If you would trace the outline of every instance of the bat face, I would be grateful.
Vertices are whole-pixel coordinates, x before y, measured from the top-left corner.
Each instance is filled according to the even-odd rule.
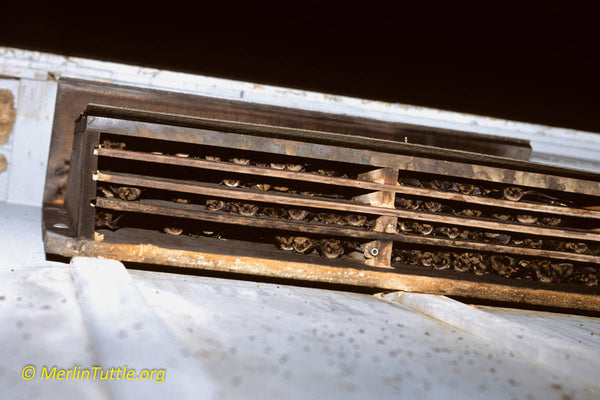
[[[534,239],[526,238],[528,239],[524,239],[523,244],[528,247],[536,249],[542,248],[544,243],[541,239]]]
[[[228,187],[238,187],[240,186],[240,182],[239,180],[229,179],[225,179],[221,181],[221,185],[222,184]]]
[[[248,216],[252,216],[256,215],[259,209],[258,205],[247,203],[243,203],[239,208],[239,212],[241,215]]]
[[[421,187],[423,186],[422,182],[415,178],[409,177],[399,177],[398,181],[401,185],[406,186],[410,186]]]
[[[549,283],[553,281],[553,269],[549,260],[535,260],[532,264],[532,268],[538,281],[545,283]]]
[[[126,148],[126,143],[121,142],[111,141],[107,139],[106,139],[102,141],[102,146],[103,148],[114,149],[122,150]]]
[[[465,194],[473,194],[474,190],[474,185],[470,184],[463,183],[459,183],[458,186],[459,192]]]
[[[326,176],[332,177],[335,176],[335,172],[336,171],[323,169],[319,169],[318,168],[317,173],[321,175]]]
[[[206,201],[206,206],[208,210],[213,211],[219,211],[224,209],[225,207],[225,202],[221,200],[214,199],[210,199]]]
[[[359,251],[360,244],[359,242],[351,241],[344,241],[343,244],[344,249],[348,251],[347,252]]]
[[[139,199],[139,198],[141,194],[141,190],[137,188],[129,187],[119,187],[117,191],[118,196],[122,199],[128,201],[133,201]]]
[[[234,157],[236,158],[233,158],[229,161],[231,162],[238,165],[248,165],[250,164],[250,160],[245,158],[240,158]]]
[[[255,183],[257,184],[252,184],[248,187],[251,189],[262,191],[268,191],[271,187],[271,185],[264,183]]]
[[[345,215],[344,219],[348,225],[359,227],[361,227],[365,225],[367,221],[367,217],[363,215],[353,214],[351,214],[346,216]]]
[[[343,254],[344,250],[342,243],[338,240],[332,239],[324,239],[321,241],[320,248],[321,254],[327,258],[337,258]]]
[[[574,272],[574,268],[573,264],[569,263],[552,263],[551,266],[553,270],[553,277],[555,281],[559,282],[568,278],[572,276]]]
[[[308,217],[309,214],[308,211],[300,209],[289,209],[288,211],[288,215],[290,219],[295,220],[299,220],[297,221],[303,220]]]
[[[426,202],[424,203],[423,204],[423,209],[426,211],[434,213],[440,212],[442,208],[442,204],[438,202]]]
[[[407,206],[408,199],[399,197],[398,196],[395,200],[395,207],[398,208],[406,208]]]
[[[242,207],[242,204],[237,202],[231,202],[227,203],[228,210],[229,212],[238,213],[240,212],[240,208]]]
[[[422,200],[418,199],[407,199],[405,209],[415,211],[413,210],[418,210],[422,203]]]
[[[457,214],[462,215],[468,217],[479,217],[483,214],[482,213],[480,210],[470,209],[465,209],[461,211]]]
[[[552,217],[546,216],[548,217],[542,217],[541,219],[541,223],[545,225],[552,226],[558,226],[560,225],[562,221],[561,218],[557,217]]]
[[[294,237],[292,236],[276,236],[275,239],[277,244],[280,249],[288,251],[292,251],[294,249],[293,247],[293,243]]]
[[[285,168],[285,164],[281,163],[270,163],[270,168],[280,170],[284,170]]]
[[[459,234],[458,239],[462,240],[466,240],[470,239],[471,235],[471,232],[468,230],[461,230]]]
[[[100,190],[105,197],[108,198],[114,198],[114,196],[113,192],[108,189],[104,187],[100,187]]]
[[[506,277],[510,277],[513,271],[512,267],[514,263],[514,259],[510,257],[502,255],[491,255],[490,260],[491,268],[499,275]]]
[[[262,214],[267,217],[272,218],[280,218],[283,216],[283,212],[280,209],[272,207],[266,207],[262,209]]]
[[[118,222],[123,216],[123,214],[119,215],[115,217],[112,213],[97,211],[95,215],[95,227],[100,228],[104,227],[114,231],[114,230],[118,229]]]
[[[208,237],[216,238],[219,239],[221,238],[221,234],[214,231],[208,230],[204,230],[203,229],[202,234]]]
[[[476,262],[472,262],[472,266],[473,272],[477,275],[483,275],[488,273],[487,266],[483,263],[480,261],[474,261]]]
[[[485,232],[483,235],[486,241],[496,243],[504,244],[508,244],[509,243],[511,239],[510,235],[500,233],[496,232]]]
[[[305,237],[295,237],[292,244],[294,251],[303,254],[307,253],[313,249],[315,245],[315,243],[312,239]]]
[[[522,223],[527,224],[535,224],[538,220],[538,218],[536,216],[524,214],[521,214],[517,215],[517,220]]]
[[[403,233],[407,233],[412,232],[412,225],[411,221],[398,221],[398,230]]]
[[[423,252],[421,256],[420,262],[422,266],[428,267],[432,266],[433,261],[434,257],[434,254],[430,252]]]
[[[285,167],[288,170],[292,171],[299,172],[304,170],[304,167],[302,165],[298,164],[286,164]]]
[[[453,240],[459,237],[460,231],[457,227],[444,227],[446,228],[444,232],[443,232],[448,238]]]
[[[520,259],[516,261],[516,262],[513,268],[513,272],[511,276],[512,277],[520,279],[526,279],[531,278],[532,269],[531,265],[532,265],[531,261],[524,259]]]
[[[407,263],[408,261],[408,253],[406,250],[402,250],[398,251],[399,250],[394,249],[392,260],[395,263]]]
[[[574,277],[570,280],[574,282],[583,284],[587,286],[592,287],[598,286],[599,282],[599,278],[598,276],[599,274],[594,272],[590,272],[587,269],[583,271],[575,275]]]
[[[443,270],[447,269],[451,267],[451,256],[449,252],[441,252],[443,253],[438,253],[433,257],[432,261],[432,265],[434,269]]]
[[[503,191],[503,195],[504,199],[511,201],[518,201],[522,198],[524,193],[523,190],[517,187],[505,187]]]
[[[327,224],[341,224],[342,222],[342,217],[336,214],[330,213],[321,213],[317,215],[317,220],[322,223]]]
[[[417,265],[420,264],[421,256],[422,256],[422,252],[418,250],[410,250],[408,254],[407,260],[409,264],[413,265]]]
[[[512,220],[512,217],[510,215],[506,214],[497,213],[493,213],[492,216],[493,217],[499,220],[504,221],[508,221]]]
[[[171,235],[180,235],[183,233],[183,229],[174,227],[165,227],[164,230],[167,233]]]
[[[413,222],[413,226],[412,229],[422,235],[426,236],[430,235],[433,231],[433,226],[429,224],[425,224],[421,223]]]
[[[584,243],[579,243],[569,242],[564,245],[564,246],[567,251],[572,251],[576,253],[582,254],[587,252],[588,250],[588,246]]]
[[[462,254],[458,257],[456,257],[452,265],[454,270],[461,272],[468,272],[471,268],[471,264],[469,258],[469,257],[464,254]]]

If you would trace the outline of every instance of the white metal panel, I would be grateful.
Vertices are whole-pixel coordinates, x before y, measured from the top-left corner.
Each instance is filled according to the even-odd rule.
[[[107,393],[103,388],[103,381],[40,380],[43,366],[50,369],[55,366],[67,369],[79,365],[93,365],[95,361],[94,354],[95,350],[89,338],[73,285],[71,269],[68,265],[48,267],[25,267],[13,264],[10,268],[0,268],[0,398],[13,400],[80,399],[108,399]],[[22,379],[22,369],[27,366],[33,366],[36,370],[36,376],[30,380]]]
[[[558,336],[573,343],[577,343],[595,351],[600,350],[600,319],[586,316],[516,309],[482,306],[477,306],[482,310],[508,320],[514,321],[524,325],[532,327],[541,332],[547,335]]]
[[[471,307],[463,303],[441,296],[396,292],[383,297],[404,305],[457,328],[468,331],[477,336],[494,342],[496,347],[500,347],[519,354],[532,362],[537,363],[557,373],[565,373],[596,387],[600,389],[597,372],[600,368],[600,349],[583,345],[567,339],[557,332],[552,333],[548,331],[537,329],[516,318],[512,320]]]
[[[584,383],[571,375],[550,371],[524,354],[506,348],[494,341],[438,321],[402,305],[392,305],[368,295],[306,288],[139,271],[130,271],[137,285],[150,305],[196,359],[206,364],[219,387],[219,398],[487,398],[538,398],[594,398],[600,395],[598,387]],[[506,325],[496,323],[499,330]]]
[[[132,370],[139,379],[142,370],[154,370],[157,378],[145,380],[109,380],[104,383],[109,387],[112,398],[119,399],[150,398],[167,398],[171,396],[177,399],[185,400],[213,398],[214,390],[212,382],[206,373],[203,364],[196,362],[186,355],[187,350],[174,340],[172,335],[159,320],[140,294],[123,265],[117,261],[86,258],[74,258],[71,263],[73,267],[73,275],[76,291],[93,343],[97,364],[105,368],[113,367]]]
[[[41,208],[35,207],[4,203],[0,203],[0,270],[11,268],[29,266],[39,266],[45,264],[45,254],[42,240],[41,225]]]
[[[13,132],[12,159],[8,171],[10,175],[8,199],[9,203],[37,206],[41,206],[44,186],[56,96],[57,86],[56,82],[21,79],[19,95],[20,101],[17,108],[17,114]]]

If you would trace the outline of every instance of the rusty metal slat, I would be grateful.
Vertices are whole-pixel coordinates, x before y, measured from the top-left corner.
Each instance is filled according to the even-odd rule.
[[[200,117],[206,117],[279,126],[298,127],[319,131],[330,131],[353,135],[363,135],[367,131],[369,136],[402,141],[407,134],[412,143],[419,143],[446,148],[454,148],[458,149],[471,148],[480,153],[494,154],[512,158],[528,159],[531,151],[527,141],[478,134],[395,122],[385,122],[379,120],[268,105],[171,92],[60,77],[58,87],[50,153],[47,171],[47,184],[44,194],[44,204],[63,204],[63,175],[58,175],[54,172],[63,169],[70,158],[75,122],[88,104],[100,104],[123,108]]]
[[[327,176],[314,173],[300,172],[261,167],[249,165],[244,165],[221,161],[213,161],[195,158],[185,158],[174,156],[162,155],[132,151],[102,148],[96,149],[96,155],[132,160],[157,163],[213,170],[236,173],[262,176],[300,181],[358,188],[372,190],[383,190],[393,186],[344,178]]]
[[[495,283],[410,274],[384,269],[329,266],[311,263],[293,262],[284,262],[247,256],[234,256],[165,248],[149,244],[123,244],[65,237],[48,233],[45,242],[45,248],[47,252],[68,257],[83,256],[96,256],[121,260],[126,262],[149,263],[188,268],[242,273],[281,278],[298,279],[309,281],[357,285],[384,289],[448,295],[565,308],[600,311],[600,296],[591,294],[568,292],[535,286],[523,287]],[[302,271],[301,277],[297,271]]]
[[[518,202],[437,190],[431,189],[373,182],[362,180],[359,176],[358,180],[307,173],[266,168],[249,165],[242,165],[225,162],[212,161],[200,159],[186,158],[124,150],[101,148],[96,149],[97,155],[124,159],[173,165],[255,175],[333,185],[358,188],[377,191],[391,191],[401,194],[462,202],[517,210],[521,210],[541,213],[559,214],[564,216],[581,217],[595,219],[600,219],[600,211],[554,206],[536,203]]]
[[[340,139],[340,146],[283,139],[278,136],[268,137],[179,126],[173,126],[147,122],[122,120],[103,117],[89,117],[88,128],[108,133],[188,143],[200,144],[305,157],[367,165],[458,177],[546,189],[555,190],[600,196],[600,182],[544,173],[512,169],[527,166],[529,169],[556,170],[541,164],[517,162],[509,159],[497,158],[497,166],[479,165],[476,161],[481,157],[475,157],[473,164],[469,163],[391,153],[383,150],[392,150],[398,147],[398,143],[382,140],[387,143],[380,149],[368,150],[364,146],[342,147],[347,141]],[[574,173],[565,169],[556,169],[558,171]],[[473,153],[460,152],[468,155]]]
[[[263,192],[259,193],[248,189],[240,189],[224,188],[214,184],[202,183],[128,174],[98,171],[94,178],[100,181],[133,186],[149,187],[157,189],[236,199],[250,201],[266,202],[307,207],[331,209],[335,210],[384,216],[389,216],[431,222],[436,222],[441,224],[467,226],[482,229],[496,230],[590,241],[600,241],[600,234],[553,228],[547,228],[528,226],[520,224],[452,216],[440,214],[433,214],[357,204],[345,201],[319,199],[314,197],[308,198],[298,195],[283,193],[270,194]]]
[[[141,121],[174,126],[184,126],[215,131],[222,131],[268,138],[279,138],[323,144],[388,152],[398,154],[407,154],[424,155],[439,159],[457,159],[468,162],[505,164],[507,158],[468,151],[463,148],[442,148],[420,144],[414,142],[410,143],[369,135],[367,130],[361,131],[351,135],[333,130],[319,130],[278,125],[203,117],[169,113],[140,110],[109,106],[101,104],[88,104],[82,115],[93,118],[98,117],[134,121]],[[532,168],[531,163],[520,164]],[[483,135],[473,135],[481,140]],[[488,135],[488,140],[493,139]],[[513,159],[516,163],[520,161]]]
[[[434,237],[399,234],[390,234],[393,236],[392,240],[406,243],[447,247],[457,249],[476,250],[476,251],[536,257],[557,259],[562,260],[595,263],[600,264],[600,257],[591,255],[573,253],[521,247],[477,242],[447,239]]]
[[[359,228],[310,223],[299,221],[285,221],[262,217],[250,217],[230,213],[207,211],[204,206],[182,204],[156,200],[142,200],[131,202],[121,200],[98,197],[95,206],[118,211],[135,212],[231,224],[301,232],[315,234],[325,234],[372,240],[392,241],[405,243],[448,247],[458,250],[474,250],[486,252],[505,253],[525,256],[544,257],[555,259],[595,263],[600,264],[600,257],[589,255],[502,245],[421,236],[389,233],[370,231]]]
[[[382,211],[393,212],[392,209],[358,204],[348,201],[335,201],[312,197],[304,197],[300,195],[284,193],[269,193],[237,188],[227,188],[214,184],[177,180],[164,178],[143,176],[112,172],[100,171],[95,174],[93,178],[99,181],[124,185],[147,187],[157,189],[228,198],[249,201],[265,202],[288,205],[310,207],[379,215]]]
[[[368,239],[385,238],[381,233],[353,227],[346,227],[339,225],[334,226],[330,225],[287,220],[280,220],[272,218],[255,216],[246,216],[225,212],[208,211],[204,206],[175,203],[157,200],[142,200],[131,202],[121,200],[98,197],[95,202],[98,207],[120,211],[146,213],[159,215],[215,222],[236,225],[293,231],[302,233],[323,234]]]

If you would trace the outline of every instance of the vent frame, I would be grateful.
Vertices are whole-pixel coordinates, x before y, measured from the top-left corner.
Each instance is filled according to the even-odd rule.
[[[45,208],[44,218],[46,250],[50,253],[65,255],[109,255],[118,250],[131,252],[134,245],[137,253],[130,256],[123,254],[115,258],[135,262],[154,262],[177,266],[217,269],[229,258],[225,255],[217,263],[218,255],[212,255],[213,263],[185,261],[195,257],[184,250],[153,246],[151,255],[145,254],[146,244],[95,242],[93,220],[96,185],[108,179],[105,172],[96,173],[98,166],[98,156],[109,156],[99,145],[101,135],[105,133],[125,135],[124,131],[146,134],[154,129],[164,135],[168,132],[177,143],[181,137],[192,137],[189,132],[196,132],[199,139],[202,128],[191,126],[194,122],[219,124],[223,121],[143,111],[126,110],[117,116],[119,110],[109,107],[92,105],[86,109],[76,125],[70,167],[84,174],[69,174],[63,212],[58,212],[58,207]],[[445,152],[457,156],[459,162],[439,158],[439,150],[411,144],[389,143],[380,139],[356,137],[351,141],[363,140],[366,145],[364,149],[319,143],[325,151],[317,151],[325,159],[333,158],[339,162],[347,161],[349,155],[364,154],[358,161],[373,168],[370,173],[365,173],[359,179],[371,192],[358,199],[378,217],[372,236],[364,237],[365,243],[382,250],[380,254],[390,259],[394,242],[404,242],[384,232],[387,225],[395,225],[398,217],[429,221],[433,216],[411,214],[394,208],[394,201],[400,192],[410,195],[433,193],[422,188],[410,188],[398,185],[397,177],[402,168],[389,168],[410,165],[419,172],[431,173],[431,169],[438,170],[440,165],[446,165],[449,176],[474,179],[481,170],[486,172],[486,178],[493,176],[496,183],[531,183],[554,190],[561,188],[576,192],[584,188],[590,195],[596,194],[599,186],[595,176],[574,171],[526,163],[529,171],[523,173],[518,171],[523,162],[454,151]],[[372,286],[380,288],[429,292],[560,307],[600,310],[598,298],[594,292],[587,290],[567,292],[560,288],[550,290],[534,285],[509,285],[487,281],[456,280],[445,276],[431,276],[427,273],[409,273],[389,269],[389,262],[377,262],[383,258],[371,258],[363,264],[350,263],[350,268],[316,262],[297,263],[312,271],[304,274],[285,273],[277,270],[275,261],[248,256],[245,263],[234,262],[236,271],[271,276]],[[219,132],[213,142],[200,144],[214,146],[229,143],[225,138],[237,137],[239,143],[255,143],[242,148],[248,151],[258,151],[261,138],[256,132],[244,137],[247,133],[227,133]],[[292,148],[294,156],[314,157],[315,143],[309,140],[291,143],[289,137],[281,136],[268,141],[288,142],[280,154],[288,154]],[[405,238],[409,243],[427,245],[422,237]],[[376,152],[378,146],[398,148],[397,152]],[[182,261],[173,263],[167,254],[183,257]],[[124,120],[122,114],[137,115],[137,120]],[[507,167],[498,175],[500,161],[504,161]],[[327,132],[315,141],[332,139]],[[502,206],[502,203],[483,201],[484,205]],[[49,223],[67,217],[67,224]],[[180,121],[178,126],[165,124],[164,121]],[[97,179],[81,180],[81,176],[93,176]],[[214,193],[223,193],[221,189],[212,187]],[[546,206],[546,212],[565,210],[553,210],[551,206]],[[480,164],[467,164],[464,160],[471,160]],[[237,126],[235,122],[224,121],[230,126]],[[419,156],[408,155],[417,149]],[[536,291],[548,295],[533,296]],[[431,159],[424,155],[431,150]],[[152,138],[166,140],[166,136]],[[560,171],[563,175],[549,175]],[[316,271],[327,271],[324,276]],[[540,181],[539,176],[550,177]],[[475,293],[483,288],[484,294]],[[365,210],[352,206],[352,210]],[[415,276],[423,276],[420,282]],[[581,216],[590,216],[587,211]],[[66,225],[67,229],[55,225]]]

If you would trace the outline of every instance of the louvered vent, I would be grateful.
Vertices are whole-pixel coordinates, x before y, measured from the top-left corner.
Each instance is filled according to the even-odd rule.
[[[77,124],[65,203],[72,238],[58,240],[59,228],[46,241],[49,252],[70,256],[77,254],[102,255],[128,261],[158,263],[397,289],[424,291],[595,310],[600,309],[597,293],[600,261],[600,188],[597,175],[502,158],[363,137],[121,109],[90,105]]]

